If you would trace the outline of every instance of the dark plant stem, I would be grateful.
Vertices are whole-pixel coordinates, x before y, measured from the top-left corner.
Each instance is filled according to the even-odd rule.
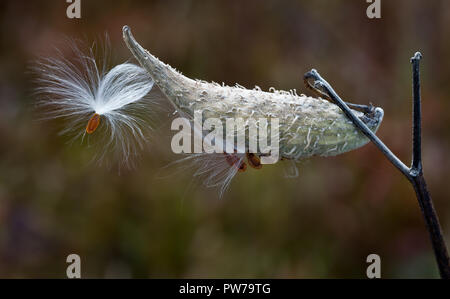
[[[422,171],[417,175],[413,176],[412,183],[415,190],[418,201],[430,236],[435,256],[440,272],[441,278],[446,279],[450,279],[450,269],[449,258],[445,242],[442,234],[442,230],[430,195],[427,189],[426,183]]]
[[[416,171],[421,172],[422,168],[421,142],[421,104],[420,81],[420,61],[422,57],[421,52],[416,52],[414,56],[411,59],[412,66],[413,70],[413,130],[413,147],[412,164],[411,169]]]
[[[353,112],[345,102],[340,98],[327,81],[322,78],[316,70],[312,70],[304,75],[304,79],[308,87],[313,87],[309,82],[310,78],[314,80],[314,88],[321,92],[320,89],[329,97],[329,99],[342,109],[345,114],[362,133],[369,138],[386,157],[411,183],[414,189],[431,239],[434,252],[440,273],[441,278],[446,279],[450,279],[450,263],[448,253],[439,222],[431,197],[427,189],[426,183],[423,175],[421,149],[421,107],[419,62],[422,56],[418,51],[411,59],[413,70],[413,145],[412,166],[409,168],[399,159],[389,149]]]

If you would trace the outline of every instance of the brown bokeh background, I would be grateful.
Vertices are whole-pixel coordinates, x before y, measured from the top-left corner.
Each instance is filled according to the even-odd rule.
[[[82,257],[82,277],[185,278],[189,277],[310,278],[365,278],[367,254],[376,253],[381,256],[383,278],[438,277],[428,237],[412,187],[372,144],[334,158],[316,158],[301,163],[299,178],[284,179],[282,164],[238,175],[223,199],[219,200],[216,191],[199,186],[190,187],[191,174],[187,171],[162,179],[157,173],[170,159],[164,153],[149,150],[135,170],[123,172],[89,163],[91,155],[81,144],[67,145],[68,139],[57,135],[57,123],[37,122],[30,75],[27,68],[37,55],[47,55],[67,36],[92,41],[107,32],[110,37],[116,64],[133,58],[120,38],[122,25],[129,24],[139,42],[161,59],[191,77],[252,87],[304,90],[301,79],[303,73],[315,67],[346,100],[362,103],[372,102],[385,109],[385,119],[377,135],[408,165],[411,151],[411,70],[409,59],[417,49],[422,52],[423,146],[425,175],[448,242],[450,238],[450,164],[447,155],[450,151],[450,1],[382,0],[382,19],[372,21],[366,17],[367,2],[362,0],[325,1],[82,1],[82,20],[67,19],[65,1],[1,1],[0,9],[0,277],[65,277],[67,255],[75,252]],[[169,150],[170,132],[156,142]]]

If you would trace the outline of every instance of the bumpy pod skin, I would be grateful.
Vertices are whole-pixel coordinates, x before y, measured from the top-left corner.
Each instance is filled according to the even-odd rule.
[[[225,123],[225,118],[242,118],[247,125],[250,120],[279,118],[279,151],[282,158],[295,160],[316,155],[321,156],[334,156],[361,147],[370,141],[355,128],[351,121],[347,118],[338,106],[324,99],[298,95],[294,92],[278,91],[265,92],[257,88],[250,90],[237,85],[233,87],[191,79],[184,76],[168,65],[162,62],[151,54],[135,41],[127,25],[123,27],[123,35],[125,42],[138,61],[147,71],[164,94],[178,110],[193,118],[194,111],[202,111],[204,119],[213,117],[221,119]],[[376,108],[373,113],[367,114],[353,110],[355,114],[363,120],[373,132],[376,132],[382,120],[384,112],[381,108]]]

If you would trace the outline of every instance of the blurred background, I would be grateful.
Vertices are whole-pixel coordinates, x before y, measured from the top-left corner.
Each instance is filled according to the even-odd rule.
[[[450,151],[450,1],[382,0],[381,19],[367,19],[365,0],[317,1],[81,1],[82,19],[68,19],[66,15],[67,1],[1,1],[0,9],[0,278],[66,277],[66,256],[72,253],[80,254],[82,277],[149,278],[366,278],[366,256],[372,253],[380,254],[382,278],[436,278],[438,274],[427,232],[412,187],[372,144],[334,158],[315,158],[301,163],[299,178],[284,179],[282,165],[267,166],[261,171],[248,171],[236,177],[224,197],[218,200],[217,191],[191,182],[191,172],[181,172],[162,179],[157,172],[171,160],[164,153],[150,150],[143,157],[135,170],[120,172],[114,167],[101,167],[89,162],[92,154],[81,144],[69,145],[66,137],[58,136],[58,122],[36,122],[32,78],[27,69],[38,55],[47,55],[67,37],[84,39],[91,42],[109,33],[115,65],[133,57],[122,41],[121,26],[128,24],[139,42],[162,60],[194,78],[252,87],[305,90],[302,83],[302,74],[315,67],[346,100],[359,103],[371,102],[385,110],[385,119],[377,135],[408,165],[411,153],[411,69],[409,59],[417,49],[423,53],[422,71],[424,171],[448,244],[450,240],[450,162],[446,156]],[[171,134],[157,141],[163,147],[169,148]]]

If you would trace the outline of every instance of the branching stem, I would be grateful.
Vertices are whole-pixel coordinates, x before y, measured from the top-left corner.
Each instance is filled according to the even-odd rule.
[[[313,87],[320,93],[324,93],[330,100],[336,104],[362,133],[369,138],[386,157],[410,182],[414,189],[431,239],[434,252],[442,279],[450,279],[450,263],[448,253],[445,242],[443,238],[442,231],[431,197],[427,189],[426,183],[423,175],[421,149],[421,107],[420,84],[420,71],[419,66],[422,56],[418,51],[411,59],[413,71],[413,146],[412,165],[410,168],[405,165],[353,112],[349,107],[338,95],[327,81],[321,77],[319,73],[314,69],[304,75],[305,82],[309,88]],[[312,86],[310,80],[315,80]]]

